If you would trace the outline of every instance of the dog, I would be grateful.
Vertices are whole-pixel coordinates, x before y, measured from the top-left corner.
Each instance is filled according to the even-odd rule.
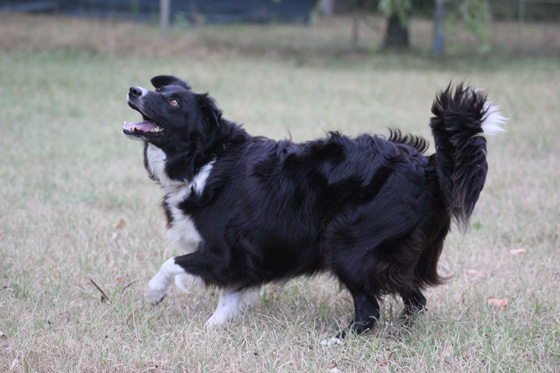
[[[205,325],[221,325],[237,317],[245,304],[250,302],[263,284],[288,280],[297,276],[329,272],[349,290],[354,304],[354,319],[335,338],[340,339],[351,333],[359,334],[373,327],[380,314],[379,300],[383,295],[394,294],[403,298],[403,317],[408,318],[423,310],[427,302],[421,290],[445,281],[438,273],[437,264],[452,221],[465,230],[485,182],[487,170],[485,135],[500,132],[505,119],[483,93],[461,83],[454,88],[452,84],[438,94],[433,104],[430,124],[435,143],[435,153],[427,156],[428,142],[422,138],[391,129],[388,137],[364,134],[353,139],[332,131],[325,138],[299,143],[251,136],[237,124],[226,120],[210,95],[195,93],[187,83],[173,76],[161,75],[151,79],[155,92],[139,87],[130,87],[127,104],[142,115],[143,120],[137,123],[124,122],[123,134],[144,143],[144,165],[149,175],[164,191],[162,205],[167,221],[167,236],[174,246],[186,254],[168,259],[148,284],[147,298],[153,306],[161,302],[174,282],[183,290],[186,282],[198,282],[223,289],[216,310]]]

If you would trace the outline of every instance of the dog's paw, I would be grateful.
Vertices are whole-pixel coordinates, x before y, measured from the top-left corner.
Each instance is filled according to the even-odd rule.
[[[208,329],[213,329],[218,328],[224,325],[225,324],[227,320],[222,319],[218,317],[215,316],[217,315],[213,315],[206,321],[205,326]]]
[[[169,286],[161,281],[156,277],[149,281],[146,297],[149,303],[153,306],[155,306],[162,302],[166,295]]]
[[[150,289],[149,289],[146,295],[146,297],[151,306],[155,306],[162,302],[166,295],[165,293],[161,293],[161,292]]]
[[[146,297],[147,298],[150,305],[152,306],[156,306],[162,302],[165,297],[165,295],[163,295],[163,297],[158,298],[153,296],[149,294],[147,294]]]

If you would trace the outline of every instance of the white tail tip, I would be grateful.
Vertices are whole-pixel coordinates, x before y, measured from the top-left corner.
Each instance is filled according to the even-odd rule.
[[[483,131],[485,135],[495,135],[501,132],[507,131],[501,127],[507,120],[501,113],[499,107],[491,104],[493,103],[489,101],[485,103],[485,112],[481,126]]]

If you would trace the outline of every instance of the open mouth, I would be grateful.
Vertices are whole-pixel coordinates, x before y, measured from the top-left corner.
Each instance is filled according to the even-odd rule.
[[[140,122],[124,122],[123,130],[123,134],[135,137],[143,137],[147,139],[155,138],[164,135],[164,128],[159,124],[152,119],[148,117],[143,113],[139,109],[133,102],[129,102],[129,106],[143,115],[143,120]]]

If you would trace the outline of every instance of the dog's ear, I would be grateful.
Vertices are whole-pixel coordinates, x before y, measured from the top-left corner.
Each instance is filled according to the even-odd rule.
[[[209,129],[213,127],[220,127],[220,120],[222,116],[222,112],[218,108],[214,100],[205,93],[203,94],[197,94],[196,97],[198,104],[198,106],[204,122]]]
[[[180,86],[188,90],[191,90],[191,87],[185,82],[181,80],[180,79],[170,75],[160,75],[152,78],[151,81],[152,85],[157,89],[163,86],[170,85],[175,85]]]

